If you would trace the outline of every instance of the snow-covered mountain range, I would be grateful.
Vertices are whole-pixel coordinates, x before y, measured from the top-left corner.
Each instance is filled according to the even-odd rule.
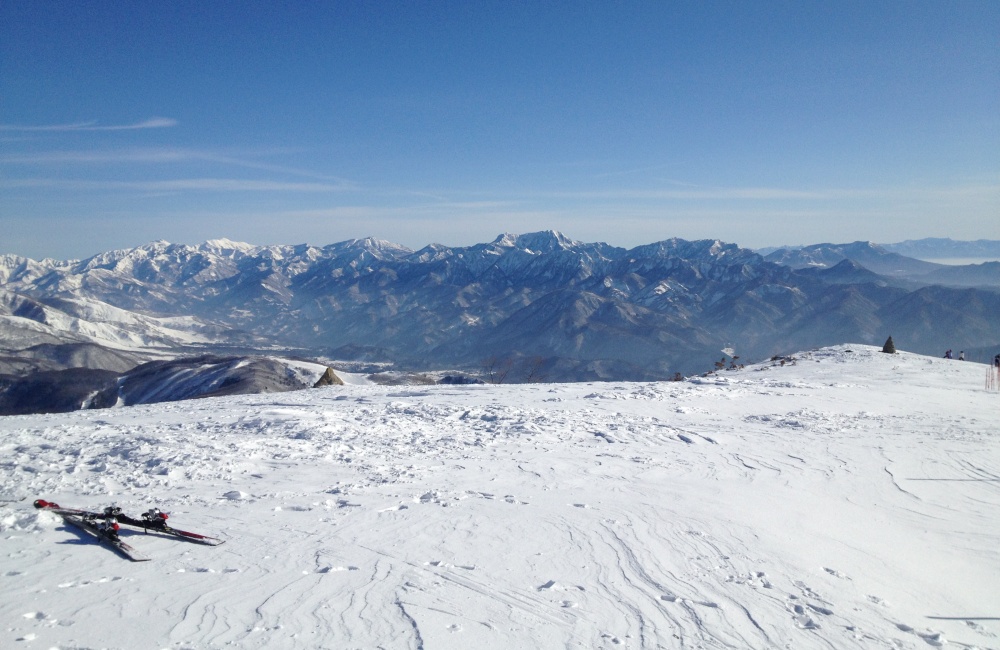
[[[467,247],[428,246],[416,251],[378,239],[351,240],[326,246],[258,246],[216,239],[196,246],[156,242],[137,248],[107,252],[82,261],[32,260],[10,255],[0,257],[0,374],[22,375],[30,371],[85,367],[122,372],[139,362],[193,354],[297,353],[330,359],[364,359],[392,362],[403,368],[429,369],[505,367],[507,380],[657,379],[706,371],[718,358],[720,348],[733,348],[745,359],[761,359],[792,350],[852,341],[879,345],[891,334],[901,347],[928,354],[963,349],[977,355],[1000,341],[1000,264],[949,268],[900,256],[874,244],[822,245],[774,252],[767,256],[720,241],[667,240],[630,249],[575,241],[556,231],[502,236],[491,242]]]
[[[394,387],[351,385],[272,395],[236,396],[99,411],[0,418],[0,624],[0,646],[7,648],[389,648],[802,649],[1000,649],[1000,450],[995,414],[999,393],[985,391],[989,366],[853,345],[791,354],[783,359],[679,382]],[[134,515],[158,505],[178,528],[222,537],[226,544],[211,548],[123,527],[122,537],[153,560],[132,564],[53,514],[31,507],[37,497],[94,511],[114,503]]]
[[[926,238],[882,245],[889,251],[916,258],[929,260],[938,259],[985,259],[1000,260],[1000,241],[983,239],[972,241],[958,241],[947,238]]]
[[[957,287],[1000,287],[1000,261],[992,261],[975,264],[948,265],[905,256],[894,251],[894,247],[877,245],[870,242],[856,242],[842,245],[824,244],[776,250],[766,255],[766,260],[797,268],[830,268],[845,260],[850,260],[877,274],[885,275],[891,278],[908,280],[911,286],[938,285]],[[898,245],[903,251],[912,248],[922,250],[914,241],[911,248],[908,241]],[[969,251],[979,250],[985,255],[990,249],[983,242],[970,242],[983,244]],[[966,250],[956,246],[962,242],[953,242],[955,251]]]
[[[55,371],[40,371],[21,377],[9,377],[0,382],[0,415],[72,411],[81,409],[104,408],[237,394],[293,391],[323,385],[343,383],[334,371],[326,365],[306,361],[257,355],[246,357],[217,357],[210,354],[147,362],[124,372],[78,367]]]
[[[907,240],[902,242],[874,244],[878,249],[916,259],[933,262],[958,260],[950,263],[971,265],[985,261],[1000,261],[1000,240],[989,240],[983,239],[972,241],[953,240],[949,238],[926,238],[915,240]],[[803,245],[786,245],[755,249],[762,255],[767,256],[779,250],[796,250],[808,247]],[[843,246],[835,244],[821,244],[817,246]],[[871,242],[855,242],[861,244],[868,244]]]

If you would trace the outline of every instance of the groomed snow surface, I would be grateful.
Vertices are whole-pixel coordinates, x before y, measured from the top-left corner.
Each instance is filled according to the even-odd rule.
[[[68,414],[0,418],[0,476],[7,501],[0,509],[0,648],[884,648],[1000,648],[1000,394],[985,391],[986,366],[851,345],[802,353],[785,366],[769,363],[684,382],[405,387],[347,385],[288,393],[200,400]],[[226,538],[223,546],[206,547],[135,531],[122,536],[154,560],[133,564],[52,514],[32,509],[35,497],[93,510],[114,502],[136,515],[154,504],[169,512],[174,526]]]

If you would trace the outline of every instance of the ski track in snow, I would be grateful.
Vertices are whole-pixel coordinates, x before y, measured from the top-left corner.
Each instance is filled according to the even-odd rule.
[[[785,368],[766,364],[685,382],[435,387],[342,386],[280,394],[210,399],[67,414],[0,418],[0,550],[5,558],[0,576],[0,647],[81,648],[928,648],[1000,648],[1000,430],[994,421],[999,397],[982,390],[982,366],[902,354],[890,357],[866,346],[840,346],[802,354]],[[122,536],[154,561],[134,565],[30,502],[37,497],[92,510],[114,502],[135,514],[157,504],[177,527],[227,538],[223,546],[207,547],[127,530]]]

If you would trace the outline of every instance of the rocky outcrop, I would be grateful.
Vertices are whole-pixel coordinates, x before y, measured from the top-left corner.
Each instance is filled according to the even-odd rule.
[[[313,386],[313,388],[336,385],[344,385],[343,381],[335,372],[332,367],[327,367],[324,373],[316,382]]]

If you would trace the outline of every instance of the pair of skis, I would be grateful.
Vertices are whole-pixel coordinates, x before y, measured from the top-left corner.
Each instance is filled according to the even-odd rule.
[[[121,539],[118,533],[120,524],[142,529],[146,532],[158,533],[197,543],[214,546],[222,544],[225,540],[171,527],[166,522],[168,515],[154,508],[142,514],[141,518],[137,519],[124,514],[119,507],[112,506],[107,508],[102,512],[96,512],[62,507],[55,503],[39,499],[33,503],[37,509],[49,511],[62,517],[64,521],[93,535],[101,542],[109,545],[122,555],[132,561],[146,561],[152,558],[145,556]]]

